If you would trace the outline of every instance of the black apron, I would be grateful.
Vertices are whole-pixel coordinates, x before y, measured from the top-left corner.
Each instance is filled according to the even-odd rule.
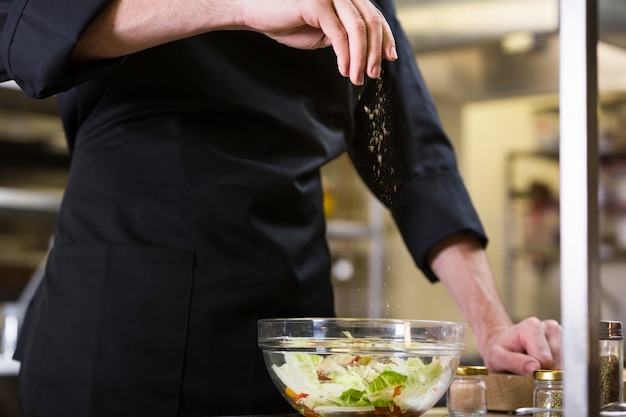
[[[26,415],[57,416],[191,416],[263,414],[289,411],[289,406],[271,383],[256,342],[256,321],[266,317],[331,316],[333,309],[319,167],[342,152],[356,93],[336,72],[333,51],[294,51],[257,34],[230,32],[192,38],[129,57],[117,70],[59,97],[71,138],[72,164],[47,272],[27,319],[17,357],[22,361],[21,392]],[[273,61],[253,56],[265,50],[276,51]],[[303,82],[301,78],[322,81],[320,89]],[[277,62],[291,62],[299,70],[293,70]],[[241,73],[252,65],[256,70]]]

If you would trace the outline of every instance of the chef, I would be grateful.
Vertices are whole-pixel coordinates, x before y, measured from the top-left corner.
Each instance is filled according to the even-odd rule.
[[[20,395],[24,417],[198,416],[264,414],[291,411],[271,383],[256,344],[256,320],[267,317],[326,316],[334,315],[319,168],[346,151],[365,182],[389,208],[418,267],[433,281],[441,280],[454,296],[475,334],[479,352],[491,370],[530,374],[534,369],[560,367],[560,328],[557,322],[530,318],[513,325],[500,301],[484,250],[487,239],[457,170],[454,154],[413,58],[411,48],[396,19],[391,0],[188,0],[0,0],[0,80],[14,80],[30,98],[57,95],[71,155],[71,168],[46,273],[29,308],[15,357],[21,362]],[[372,123],[371,110],[377,104],[385,127]]]

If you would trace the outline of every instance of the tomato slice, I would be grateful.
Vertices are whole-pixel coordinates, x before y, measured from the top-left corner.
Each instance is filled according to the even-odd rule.
[[[353,361],[349,362],[348,366],[354,366],[360,361],[360,357],[359,356],[355,356],[352,360]]]

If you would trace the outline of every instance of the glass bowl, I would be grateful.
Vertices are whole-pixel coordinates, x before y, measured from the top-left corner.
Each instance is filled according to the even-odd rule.
[[[464,351],[466,326],[460,323],[432,321],[380,319],[314,318],[292,318],[288,319],[263,319],[258,322],[258,343],[263,352],[265,363],[273,381],[283,396],[299,413],[308,417],[320,417],[357,415],[365,417],[374,416],[420,416],[433,407],[449,387]]]

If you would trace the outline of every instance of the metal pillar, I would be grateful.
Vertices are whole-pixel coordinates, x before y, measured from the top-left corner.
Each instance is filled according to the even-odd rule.
[[[564,333],[564,415],[568,417],[595,417],[599,415],[598,369],[598,324],[600,320],[598,234],[598,180],[597,77],[598,5],[597,0],[560,0],[560,119],[561,243],[561,296],[562,322]]]

